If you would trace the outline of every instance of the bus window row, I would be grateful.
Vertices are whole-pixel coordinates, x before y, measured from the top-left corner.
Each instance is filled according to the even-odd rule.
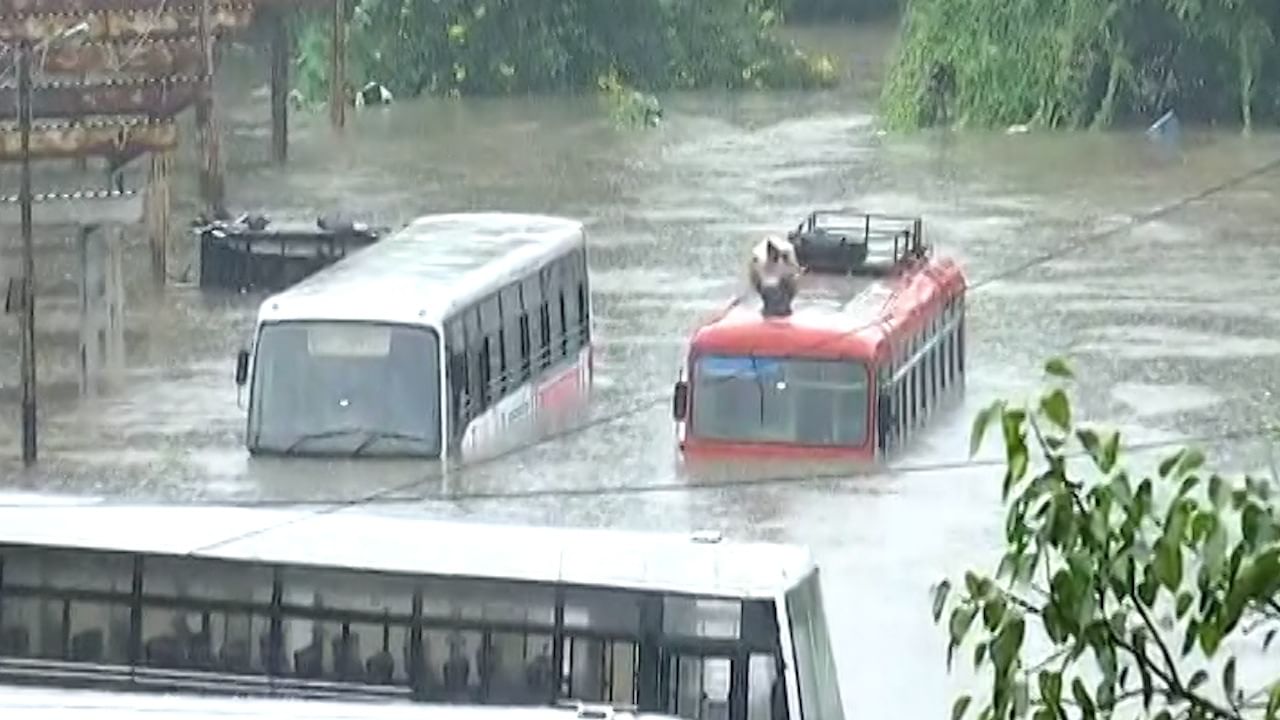
[[[421,627],[428,652],[444,652],[448,643],[431,640],[436,629],[470,631],[514,629],[524,633],[689,639],[775,647],[777,630],[770,603],[488,580],[426,579],[353,571],[252,565],[194,558],[144,557],[110,553],[0,548],[0,654],[111,663],[136,662],[177,667],[249,668],[254,672],[270,672],[262,639],[274,620],[280,625],[279,660],[292,660],[309,628],[323,626],[327,643],[342,642],[343,658],[358,646],[378,654],[408,643],[405,628]],[[296,663],[290,672],[313,676],[315,664]],[[350,673],[346,660],[329,668],[332,673]],[[365,658],[365,671],[388,665]]]
[[[964,376],[964,296],[955,296],[946,301],[939,312],[934,314],[926,324],[896,349],[894,360],[887,369],[886,376],[892,380],[882,387],[881,401],[888,400],[888,407],[880,410],[881,446],[885,447],[904,438],[925,419],[944,394],[951,390]]]
[[[540,269],[536,273],[523,277],[461,311],[445,327],[451,407],[454,427],[460,429],[508,393],[526,383],[536,379],[565,359],[575,357],[580,349],[590,343],[589,288],[585,250],[580,248]]]
[[[154,606],[142,607],[140,632],[135,633],[130,620],[132,608],[125,604],[40,597],[5,597],[4,628],[0,635],[0,658],[61,660],[100,666],[140,666],[160,669],[384,686],[419,700],[439,702],[541,705],[563,698],[622,704],[661,699],[667,710],[685,718],[768,718],[776,665],[773,653],[750,654],[750,713],[729,714],[735,658],[747,658],[746,652],[734,651],[711,657],[706,652],[680,653],[651,645],[657,658],[646,675],[641,640],[565,633],[561,646],[560,673],[556,673],[554,634],[491,629],[421,628],[390,622],[382,624],[286,619],[274,624],[270,616],[230,611],[190,611]]]

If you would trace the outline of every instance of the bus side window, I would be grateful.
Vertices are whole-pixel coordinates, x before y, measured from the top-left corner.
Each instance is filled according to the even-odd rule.
[[[470,405],[469,392],[467,352],[465,329],[461,318],[455,318],[446,323],[445,342],[448,354],[448,376],[451,420],[453,437],[458,437],[465,424],[470,418],[468,414]]]
[[[581,334],[581,342],[589,345],[591,339],[589,277],[589,269],[587,263],[585,248],[575,252],[575,260],[577,271],[577,292],[578,298],[577,307],[578,311],[577,318]]]
[[[555,274],[557,278],[559,325],[562,331],[559,353],[560,358],[568,357],[575,348],[575,329],[570,321],[572,314],[570,303],[573,296],[573,277],[571,260],[565,258],[556,263],[557,269]]]
[[[528,379],[523,371],[524,363],[522,356],[527,343],[522,334],[524,312],[520,300],[520,292],[518,283],[514,283],[502,289],[500,294],[501,302],[503,344],[504,354],[504,383],[506,387],[514,387]]]
[[[529,314],[538,312],[538,306],[529,304],[525,299],[525,282],[521,281],[515,288],[520,302],[520,327],[518,331],[520,335],[520,377],[529,380],[532,376],[532,343],[529,336]]]
[[[562,306],[563,298],[563,284],[556,264],[552,263],[542,270],[544,304],[542,309],[547,322],[548,351],[547,362],[548,367],[562,358],[562,351],[564,331]]]
[[[564,292],[562,296],[562,318],[565,328],[565,338],[564,351],[566,356],[575,354],[582,342],[582,329],[579,320],[582,311],[579,305],[580,296],[579,285],[581,279],[576,256],[571,255],[560,261]]]
[[[474,418],[486,409],[489,403],[489,390],[490,368],[488,345],[488,339],[482,329],[479,306],[475,306],[466,310],[465,323],[470,361],[468,376],[472,388],[470,417]]]
[[[546,331],[540,278],[535,275],[524,280],[522,284],[522,300],[526,315],[526,321],[528,337],[528,350],[527,354],[531,375],[538,376],[543,366],[543,359],[547,346]]]
[[[931,338],[932,346],[929,353],[930,362],[931,396],[936,397],[939,392],[941,369],[940,357],[942,342],[940,335],[941,328],[940,317],[935,316],[931,324],[932,328]]]
[[[488,361],[488,368],[486,378],[486,397],[491,403],[502,397],[505,391],[504,376],[504,358],[502,344],[502,326],[500,308],[497,294],[486,297],[481,303],[480,310],[481,329],[484,339],[482,344]]]
[[[915,375],[917,383],[917,391],[920,401],[920,411],[921,415],[927,414],[929,407],[929,401],[926,391],[927,376],[925,364],[927,357],[927,352],[923,352],[925,347],[925,331],[922,329],[917,337],[917,351],[920,355],[915,366]]]

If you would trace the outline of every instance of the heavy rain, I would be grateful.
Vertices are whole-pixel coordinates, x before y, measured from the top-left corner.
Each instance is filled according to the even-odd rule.
[[[242,47],[229,52],[221,72],[230,206],[304,221],[334,211],[393,227],[426,212],[479,209],[529,210],[572,216],[587,221],[596,351],[592,422],[576,432],[446,476],[413,461],[250,458],[241,442],[246,417],[232,378],[236,351],[248,343],[261,294],[204,292],[194,286],[194,242],[176,244],[169,265],[175,280],[161,291],[148,287],[145,242],[129,244],[126,372],[95,399],[76,396],[72,246],[43,240],[38,259],[42,459],[25,470],[19,456],[17,332],[7,321],[0,335],[0,473],[7,502],[148,502],[351,505],[350,510],[557,524],[681,530],[721,529],[729,536],[799,542],[811,546],[821,566],[844,703],[848,717],[942,717],[968,677],[945,672],[945,633],[928,622],[928,590],[940,577],[992,561],[1002,544],[999,486],[1003,463],[994,443],[967,459],[973,414],[995,397],[1016,397],[1035,389],[1044,357],[1069,354],[1081,379],[1084,414],[1119,428],[1136,445],[1195,437],[1220,466],[1234,470],[1269,469],[1273,450],[1257,426],[1273,409],[1280,349],[1280,257],[1267,248],[1280,217],[1273,176],[1257,177],[1199,199],[1195,196],[1280,154],[1280,137],[1271,131],[1189,130],[1174,153],[1153,147],[1138,129],[1079,133],[931,132],[902,136],[879,132],[875,104],[891,30],[865,25],[856,30],[809,32],[807,40],[836,49],[855,73],[838,91],[665,94],[662,126],[639,131],[614,127],[593,98],[415,99],[353,113],[340,143],[322,113],[294,115],[290,163],[280,168],[268,160],[265,61]],[[740,289],[744,253],[762,233],[783,231],[816,207],[851,205],[922,217],[936,247],[961,259],[970,282],[967,388],[889,468],[840,476],[693,477],[677,463],[669,397],[687,333]],[[186,142],[176,174],[175,223],[196,215],[194,151]],[[17,267],[16,239],[0,239],[2,267]]]

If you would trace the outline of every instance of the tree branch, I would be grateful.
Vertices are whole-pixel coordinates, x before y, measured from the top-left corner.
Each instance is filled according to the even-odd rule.
[[[1115,633],[1114,629],[1108,625],[1107,630],[1114,643],[1132,655],[1139,664],[1144,666],[1167,687],[1160,693],[1168,700],[1180,699],[1198,707],[1213,716],[1225,720],[1245,720],[1237,713],[1229,711],[1187,689],[1175,675],[1171,676],[1148,658],[1144,652]],[[1166,659],[1170,658],[1161,638],[1157,637],[1154,639],[1166,655]]]
[[[1133,603],[1161,654],[1166,666],[1174,687],[1180,689],[1184,687],[1178,673],[1176,664],[1167,644],[1161,636],[1158,628],[1144,606],[1141,600],[1134,593],[1130,593],[1129,598]]]

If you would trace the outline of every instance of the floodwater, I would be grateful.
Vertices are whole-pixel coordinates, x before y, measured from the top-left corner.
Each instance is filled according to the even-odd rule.
[[[595,424],[580,432],[441,479],[428,469],[397,461],[250,460],[239,443],[244,421],[232,380],[234,351],[248,339],[259,296],[201,292],[188,285],[149,290],[144,247],[131,250],[128,369],[119,385],[95,401],[74,400],[72,317],[56,298],[46,304],[64,332],[42,344],[42,376],[53,383],[43,407],[40,466],[22,472],[15,412],[16,335],[7,319],[0,340],[0,476],[13,496],[51,493],[146,501],[251,502],[351,500],[379,496],[369,510],[503,520],[686,530],[718,527],[729,535],[806,543],[824,568],[826,606],[849,717],[941,718],[969,678],[945,673],[945,631],[929,625],[929,584],[970,567],[994,568],[1000,544],[999,466],[965,465],[971,417],[994,397],[1021,397],[1036,389],[1044,358],[1069,355],[1080,378],[1080,411],[1143,443],[1252,430],[1272,412],[1280,347],[1280,259],[1272,244],[1280,213],[1275,176],[1265,176],[1190,205],[1135,230],[1069,247],[1080,238],[1168,204],[1280,154],[1280,136],[1188,132],[1178,154],[1156,152],[1138,131],[1050,136],[985,133],[891,137],[876,132],[873,75],[834,93],[665,96],[666,121],[656,130],[617,130],[591,99],[422,100],[356,113],[339,140],[322,114],[293,116],[291,162],[283,169],[269,165],[263,62],[231,57],[224,92],[231,207],[304,218],[336,210],[390,226],[432,211],[490,208],[541,211],[580,217],[589,223],[598,374]],[[685,335],[738,286],[744,252],[762,232],[783,230],[815,207],[848,205],[923,216],[933,242],[961,259],[978,287],[969,303],[969,380],[963,401],[941,414],[889,471],[843,478],[697,482],[678,472],[667,400]],[[1205,443],[1214,462],[1234,471],[1266,469],[1270,445],[1247,439]],[[886,44],[881,32],[820,36],[873,74]],[[191,152],[188,147],[175,223],[193,214]],[[173,275],[191,278],[192,244],[185,239],[173,251]],[[71,262],[54,252],[42,276],[65,285]],[[1047,252],[1062,256],[1008,275]]]

